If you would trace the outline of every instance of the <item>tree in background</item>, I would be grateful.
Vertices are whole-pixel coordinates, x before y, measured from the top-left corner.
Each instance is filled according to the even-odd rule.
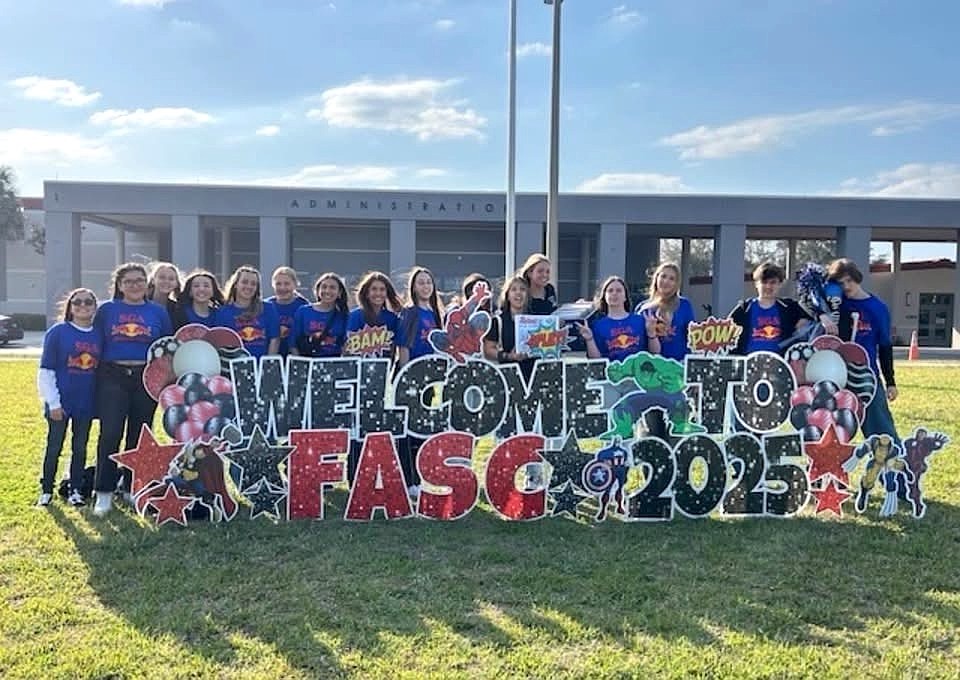
[[[7,166],[0,166],[0,237],[11,241],[24,239],[24,217],[16,196],[15,177],[13,170]]]

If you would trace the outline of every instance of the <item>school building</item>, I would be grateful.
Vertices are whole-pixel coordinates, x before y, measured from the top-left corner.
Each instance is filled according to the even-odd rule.
[[[25,243],[0,244],[0,313],[45,311],[52,316],[55,303],[67,289],[83,284],[104,295],[109,271],[121,260],[171,260],[184,270],[202,266],[225,278],[237,265],[251,264],[267,274],[283,263],[295,267],[307,287],[320,272],[337,271],[353,284],[366,270],[377,269],[399,277],[416,263],[432,269],[442,290],[455,291],[464,275],[476,270],[497,279],[505,273],[505,206],[503,193],[434,192],[47,181],[41,199],[23,199],[28,220],[42,221],[46,230],[45,255],[38,255]],[[622,274],[635,291],[646,290],[650,268],[659,260],[661,239],[678,239],[687,254],[694,239],[709,239],[713,244],[709,275],[690,271],[690,257],[681,257],[685,293],[692,298],[699,314],[726,314],[741,297],[752,294],[752,285],[745,276],[744,255],[748,239],[786,241],[788,268],[799,268],[796,244],[811,240],[833,241],[835,254],[853,258],[867,272],[872,240],[892,243],[892,263],[869,272],[864,284],[890,305],[895,336],[904,343],[916,329],[922,345],[960,347],[960,269],[956,266],[960,216],[960,200],[694,195],[611,195],[565,194],[560,197],[559,261],[555,263],[560,299],[590,298],[598,281],[610,274]],[[516,264],[544,248],[545,194],[522,194],[517,196]],[[910,241],[943,243],[942,259],[924,263],[901,262],[901,244]]]

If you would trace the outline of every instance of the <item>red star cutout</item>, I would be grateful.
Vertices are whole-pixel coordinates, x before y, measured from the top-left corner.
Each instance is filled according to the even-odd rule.
[[[153,483],[160,481],[167,475],[170,463],[182,448],[182,444],[159,445],[148,426],[142,425],[136,449],[134,449],[113,454],[109,457],[119,465],[132,470],[132,487],[131,492],[135,497],[145,488]]]
[[[152,496],[146,504],[157,509],[156,522],[159,527],[168,521],[172,521],[183,526],[187,525],[186,511],[197,499],[197,497],[180,495],[175,486],[170,483],[161,496]]]
[[[850,456],[855,447],[849,444],[842,443],[837,436],[835,426],[831,423],[823,434],[819,442],[814,443],[808,442],[804,443],[804,451],[811,461],[809,473],[809,480],[813,482],[827,475],[831,475],[839,481],[845,484],[849,483],[847,471],[843,470],[842,465]]]
[[[852,496],[845,488],[838,486],[835,480],[829,479],[825,488],[821,489],[811,489],[811,493],[815,498],[817,503],[816,514],[824,512],[832,512],[839,517],[842,517],[842,504]]]

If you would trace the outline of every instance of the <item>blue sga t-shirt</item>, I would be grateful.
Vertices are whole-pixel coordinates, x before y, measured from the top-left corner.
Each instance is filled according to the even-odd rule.
[[[619,361],[639,352],[646,350],[648,346],[645,321],[643,317],[637,314],[630,314],[622,319],[614,319],[608,316],[599,317],[590,324],[596,345],[601,355],[606,358]]]
[[[878,347],[892,345],[890,318],[887,306],[877,297],[872,295],[862,300],[844,298],[841,304],[840,315],[849,315],[855,312],[859,314],[856,327],[855,342],[863,346],[869,356],[871,365],[879,377],[880,373],[878,363]]]
[[[680,296],[678,302],[678,306],[660,338],[662,356],[682,361],[688,352],[687,342],[688,336],[688,323],[695,321],[695,317],[692,305],[687,298]],[[658,306],[647,301],[638,305],[635,311],[639,314],[647,310],[658,311]]]
[[[287,356],[291,346],[289,339],[293,326],[296,311],[305,305],[309,304],[308,300],[297,293],[289,303],[281,303],[277,301],[276,296],[269,297],[265,302],[273,304],[277,311],[279,322],[279,333],[280,341],[279,352],[281,356]]]
[[[428,338],[430,332],[438,327],[434,313],[432,309],[425,309],[418,306],[405,308],[398,322],[396,343],[398,347],[409,347],[410,359],[416,358],[430,354],[435,351]],[[412,320],[412,315],[416,315],[416,319]]]
[[[170,318],[165,308],[151,301],[146,301],[140,304],[130,304],[120,300],[109,300],[99,307],[94,320],[94,326],[100,337],[103,361],[146,361],[149,347],[155,340],[172,334],[173,330]]]
[[[51,327],[45,334],[40,367],[54,371],[62,408],[67,416],[84,419],[94,418],[95,378],[101,355],[100,335],[92,329],[82,330],[67,322],[60,322]]]
[[[210,328],[216,325],[216,310],[212,308],[206,316],[202,316],[195,311],[193,305],[188,305],[184,307],[184,314],[188,324],[200,324]]]
[[[243,317],[245,310],[233,304],[226,304],[218,309],[216,315],[217,325],[233,329],[238,333],[246,350],[254,357],[259,358],[266,354],[271,340],[279,336],[279,321],[276,309],[273,304],[264,301],[262,313],[254,317]]]
[[[750,306],[749,326],[744,330],[748,335],[745,352],[768,351],[776,353],[780,352],[779,344],[783,339],[783,325],[780,312],[780,305],[775,302],[768,308],[763,308],[758,301],[754,301]]]
[[[392,357],[396,338],[398,319],[396,314],[384,307],[377,315],[375,324],[368,324],[362,308],[356,308],[349,313],[347,324],[347,336],[342,353],[349,356]]]
[[[346,316],[336,310],[321,311],[308,304],[301,307],[295,311],[290,339],[291,347],[297,349],[301,356],[318,357],[329,357],[340,356],[346,336]]]

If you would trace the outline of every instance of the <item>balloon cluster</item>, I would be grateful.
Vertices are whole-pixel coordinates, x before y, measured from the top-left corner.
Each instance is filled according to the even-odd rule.
[[[162,421],[164,431],[177,441],[186,442],[205,436],[214,436],[219,434],[235,415],[233,386],[230,380],[220,375],[206,375],[196,372],[187,372],[180,376],[176,383],[169,385],[162,390],[159,396],[159,403],[163,412]]]
[[[860,402],[856,395],[848,389],[842,388],[830,380],[822,380],[812,385],[802,385],[791,395],[791,406],[790,419],[793,426],[802,433],[804,441],[818,441],[831,423],[835,426],[837,435],[841,442],[846,443],[854,437],[858,430]]]

